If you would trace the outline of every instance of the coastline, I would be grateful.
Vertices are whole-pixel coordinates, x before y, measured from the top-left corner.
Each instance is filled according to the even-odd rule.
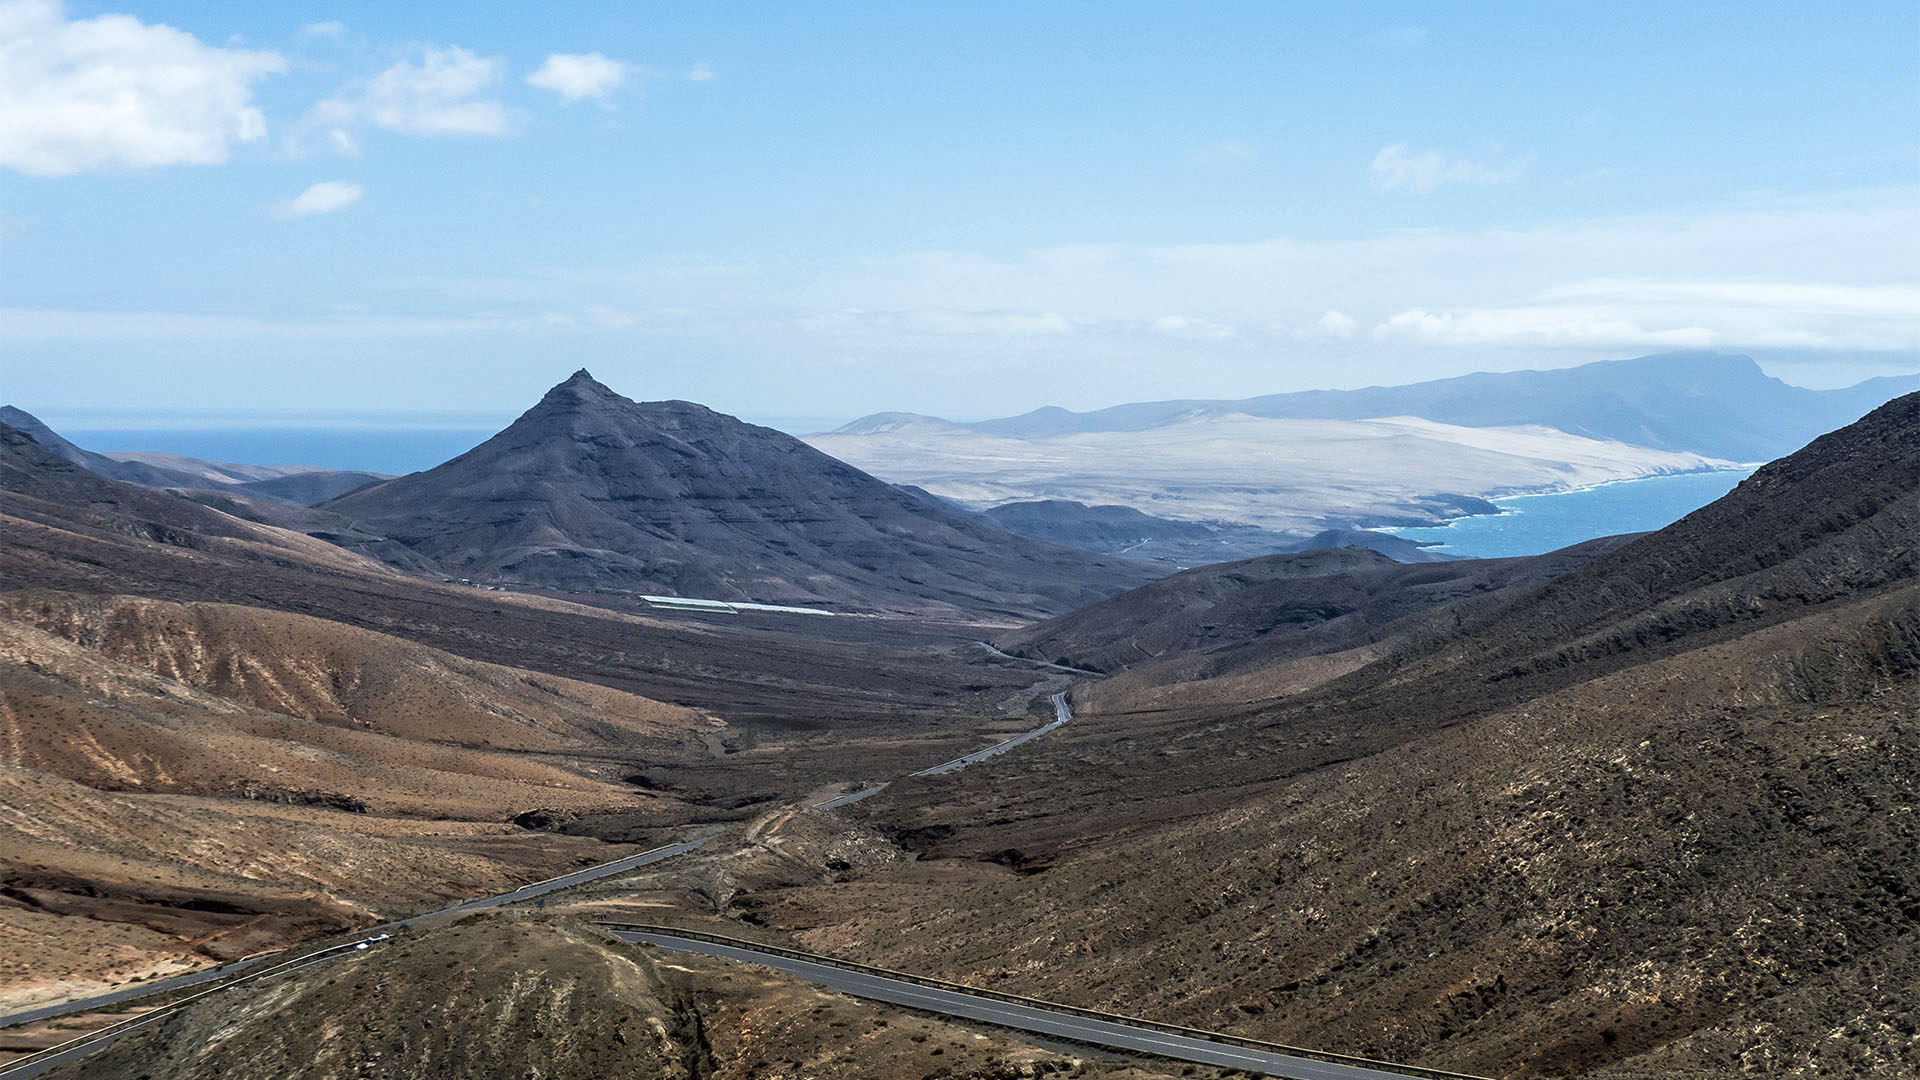
[[[1724,488],[1730,490],[1760,467],[1743,463],[1731,466],[1660,473],[1545,491],[1537,490],[1482,496],[1500,508],[1498,515],[1461,515],[1434,525],[1376,527],[1373,531],[1420,544],[1437,553],[1466,557],[1504,557],[1541,553],[1602,536],[1662,527],[1726,493],[1705,482],[1697,497],[1654,488],[1646,500],[1612,498],[1611,505],[1592,505],[1593,493],[1627,491],[1651,481],[1679,481],[1732,476]],[[1523,525],[1514,521],[1523,517],[1530,519]],[[1563,500],[1556,505],[1538,500]]]
[[[1479,495],[1485,500],[1498,504],[1503,501],[1573,494],[1651,480],[1744,471],[1748,476],[1768,462],[1734,463],[1727,465],[1649,473],[1641,476],[1627,477],[1545,490],[1537,489],[1510,489]],[[1444,524],[1475,515],[1463,515]]]

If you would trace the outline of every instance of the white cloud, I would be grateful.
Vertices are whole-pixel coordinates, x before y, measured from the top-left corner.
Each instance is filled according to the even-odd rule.
[[[897,335],[927,337],[977,336],[1023,338],[1072,334],[1075,328],[1072,321],[1057,313],[1013,310],[971,311],[935,308],[899,311],[875,311],[850,308],[800,318],[796,325],[808,332],[839,337]]]
[[[689,71],[686,77],[689,81],[698,82],[706,82],[716,79],[717,75],[710,66],[705,63],[696,63]]]
[[[329,317],[271,317],[198,313],[0,308],[0,338],[16,342],[100,341],[109,342],[150,341],[214,342],[418,339],[458,335],[490,335],[504,333],[532,333],[571,328],[570,316],[546,312],[523,316],[485,316],[408,317],[346,312]]]
[[[1808,311],[1834,315],[1920,319],[1920,285],[1907,284],[1862,286],[1791,282],[1720,281],[1714,282],[1688,282],[1629,280],[1599,280],[1552,288],[1541,294],[1548,299],[1595,297],[1650,305],[1659,304],[1692,306],[1707,303]]]
[[[266,119],[251,99],[252,83],[287,66],[276,53],[212,47],[181,30],[120,14],[70,21],[58,0],[15,0],[0,4],[0,165],[33,176],[62,176],[107,168],[224,163],[233,144],[261,139],[266,133]]]
[[[317,38],[337,38],[344,37],[348,31],[348,27],[341,21],[324,21],[307,23],[300,26],[299,32],[302,37]]]
[[[1419,193],[1428,193],[1445,184],[1495,185],[1509,183],[1519,178],[1532,163],[1532,155],[1524,155],[1501,162],[1486,162],[1448,156],[1437,150],[1413,152],[1404,144],[1396,143],[1382,148],[1371,162],[1369,173],[1372,184],[1380,190],[1410,189]]]
[[[323,131],[328,142],[340,152],[357,153],[359,128],[369,126],[408,135],[507,135],[516,129],[521,117],[499,101],[482,95],[499,82],[503,65],[498,60],[479,57],[460,47],[427,47],[418,61],[399,61],[364,83],[313,107],[302,126]]]
[[[1326,354],[1381,366],[1369,373],[1329,367],[1338,377],[1392,380],[1399,365],[1442,362],[1471,370],[1472,343],[1531,351],[1526,360],[1549,364],[1555,351],[1706,346],[1730,349],[1802,348],[1886,352],[1920,349],[1920,304],[1911,252],[1920,246],[1920,203],[1910,188],[1804,204],[1765,205],[1709,215],[1614,218],[1521,229],[1395,231],[1341,240],[1270,239],[1257,242],[1153,246],[1087,245],[1038,249],[1005,257],[938,251],[834,261],[768,279],[771,271],[681,288],[666,274],[633,286],[655,302],[748,308],[769,295],[815,310],[1052,311],[1077,328],[1090,364],[1127,332],[1145,345],[1164,340],[1137,313],[1159,311],[1240,329],[1235,342],[1220,344],[1223,370],[1262,338],[1303,355],[1336,342],[1349,343]],[[1659,282],[1635,278],[1649,267],[1663,268]],[[1459,359],[1415,361],[1442,348]]]
[[[598,53],[582,54],[553,53],[548,56],[543,65],[525,79],[529,85],[558,94],[562,100],[569,103],[588,98],[603,99],[626,82],[629,66]]]
[[[1147,325],[1149,330],[1162,336],[1179,339],[1214,342],[1223,341],[1233,338],[1236,334],[1235,328],[1228,324],[1181,315],[1168,315],[1157,318]]]
[[[455,134],[500,135],[510,130],[512,119],[505,107],[496,101],[475,98],[498,80],[501,66],[497,60],[480,58],[458,47],[426,50],[419,65],[402,61],[372,79],[364,99],[368,117],[375,126],[400,133],[423,135]]]
[[[1438,312],[1415,308],[1395,314],[1374,328],[1375,339],[1412,341],[1426,344],[1483,346],[1524,345],[1555,347],[1577,346],[1588,347],[1611,346],[1680,348],[1703,348],[1722,343],[1713,330],[1700,326],[1648,327],[1605,309],[1588,307],[1544,306],[1528,308],[1488,308]]]
[[[1468,346],[1695,347],[1767,348],[1878,351],[1910,349],[1920,345],[1920,285],[1851,286],[1820,283],[1721,281],[1600,281],[1549,288],[1530,304],[1456,308],[1436,312],[1417,307],[1391,316],[1374,329],[1376,339]]]
[[[294,218],[329,213],[345,208],[359,201],[365,192],[362,186],[352,182],[336,180],[314,183],[296,197],[276,205],[274,209],[277,216]]]
[[[1920,190],[1909,187],[1759,204],[1711,214],[1614,217],[1521,228],[1401,230],[1340,238],[1162,245],[1088,244],[1001,254],[933,250],[833,257],[666,257],[520,270],[474,267],[466,277],[429,272],[363,282],[364,311],[313,311],[299,297],[262,298],[256,311],[0,311],[0,343],[30,376],[152,345],[246,372],[267,342],[280,354],[346,364],[368,377],[433,364],[509,372],[531,351],[558,348],[600,370],[648,354],[658,370],[731,372],[733,383],[683,384],[669,396],[726,398],[742,386],[772,398],[837,402],[821,415],[901,407],[996,416],[1048,401],[1078,408],[1151,398],[1222,397],[1318,387],[1384,385],[1490,369],[1540,368],[1696,346],[1753,352],[1770,372],[1790,348],[1803,385],[1817,370],[1829,386],[1879,374],[1920,371],[1920,300],[1912,253],[1920,248]],[[1235,327],[1236,337],[1215,343],[1174,340],[1149,329],[1156,312]],[[1356,322],[1354,337],[1337,340],[1331,310]]]
[[[1358,330],[1358,321],[1337,309],[1329,309],[1320,318],[1315,325],[1320,334],[1332,339],[1341,340],[1352,338]]]

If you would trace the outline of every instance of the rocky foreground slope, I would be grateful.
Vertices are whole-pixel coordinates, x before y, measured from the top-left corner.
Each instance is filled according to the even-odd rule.
[[[495,916],[411,934],[406,939],[291,980],[249,1000],[213,999],[125,1040],[62,1073],[78,1079],[162,1075],[180,1080],[242,1076],[303,1080],[363,1076],[408,1080],[488,1080],[506,1076],[572,1080],[618,1077],[718,1080],[923,1080],[929,1076],[994,1080],[1055,1076],[1110,1080],[1163,1080],[1174,1075],[1221,1080],[1221,1071],[1096,1059],[1065,1047],[1039,1048],[998,1033],[829,993],[766,969],[623,944],[592,927],[568,921]]]
[[[505,888],[581,861],[605,860],[606,844],[527,832],[522,819],[618,812],[637,820],[685,821],[682,799],[624,781],[631,769],[596,764],[701,760],[718,722],[687,710],[589,684],[476,662],[376,633],[305,616],[248,608],[30,590],[0,593],[0,910],[0,1009],[84,991],[131,976],[185,969],[374,920],[375,912]]]

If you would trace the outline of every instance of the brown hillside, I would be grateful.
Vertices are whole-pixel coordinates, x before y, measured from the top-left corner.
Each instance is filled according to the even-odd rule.
[[[778,1077],[903,1080],[945,1076],[983,1080],[1054,1074],[1114,1080],[1151,1080],[1178,1072],[1113,1062],[1080,1062],[1075,1055],[1035,1047],[999,1034],[834,994],[766,969],[621,943],[591,927],[562,920],[493,916],[408,934],[373,951],[281,980],[266,994],[208,1000],[67,1070],[75,1078],[124,1077],[160,1070],[179,1079],[250,1076],[306,1080],[371,1074],[402,1080],[516,1077],[587,1080],[613,1076],[739,1080]],[[1181,1073],[1206,1080],[1222,1075],[1211,1068]]]
[[[0,621],[0,746],[6,762],[65,777],[104,790],[154,791],[271,800],[431,818],[504,821],[531,809],[639,807],[653,800],[629,786],[581,776],[547,760],[308,721],[229,700],[115,661],[71,642],[13,622]]]
[[[1441,648],[1413,671],[1468,662],[1498,678],[1551,672],[1586,662],[1610,663],[1629,654],[1796,617],[1801,610],[1920,575],[1920,394],[1910,394],[1754,473],[1727,496],[1510,606]]]
[[[1270,556],[1192,569],[1068,614],[999,637],[995,644],[1014,654],[1105,672],[1138,669],[1202,654],[1211,656],[1205,663],[1182,665],[1179,678],[1191,680],[1407,637],[1414,630],[1454,630],[1459,624],[1579,567],[1631,540],[1614,536],[1534,557],[1466,560],[1407,565],[1360,546]],[[1440,608],[1447,612],[1429,627],[1414,618]]]
[[[386,635],[311,617],[225,604],[174,604],[125,596],[109,597],[31,590],[0,595],[0,617],[63,637],[109,658],[223,697],[281,714],[342,728],[466,746],[531,750],[594,746],[633,746],[648,740],[693,753],[708,724],[691,711],[590,684],[472,661]]]
[[[1428,644],[1278,702],[1227,709],[1171,700],[1155,711],[1086,716],[997,769],[900,784],[854,811],[923,855],[922,863],[877,862],[849,885],[804,886],[735,899],[736,910],[830,949],[855,950],[878,962],[1262,1035],[1500,1076],[1619,1074],[1920,1075],[1907,1002],[1920,988],[1920,594],[1913,554],[1920,497],[1920,397],[1904,399],[1756,474],[1758,483]]]
[[[1859,1051],[1897,1075],[1920,1065],[1880,995],[1890,986],[1919,987],[1920,832],[1905,809],[1920,803],[1920,682],[1888,674],[1885,656],[1920,657],[1920,586],[1890,597],[1770,628],[1749,638],[1631,669],[1368,756],[1259,785],[1260,761],[1289,755],[1273,736],[1208,747],[1199,740],[1123,744],[1149,761],[1119,766],[1120,745],[1097,735],[1036,755],[1031,770],[960,781],[979,793],[954,806],[952,788],[908,797],[918,836],[945,834],[932,851],[1012,860],[1037,869],[953,892],[912,887],[922,868],[884,872],[844,911],[830,888],[751,907],[758,919],[800,927],[816,947],[858,950],[877,962],[1261,1035],[1502,1076],[1575,1071],[1643,1055],[1705,1068],[1731,1066],[1668,1045],[1684,1037],[1759,1053],[1799,1076],[1847,1062],[1814,1015],[1864,1027]],[[1829,988],[1817,1014],[1805,1015],[1783,994],[1815,984]],[[1000,808],[992,829],[968,822],[984,805]],[[1817,694],[1801,672],[1825,671]]]
[[[136,977],[170,974],[378,920],[377,914],[497,892],[608,856],[607,846],[588,839],[527,832],[509,825],[397,819],[310,806],[174,795],[103,792],[32,769],[0,763],[0,1012],[93,993]]]

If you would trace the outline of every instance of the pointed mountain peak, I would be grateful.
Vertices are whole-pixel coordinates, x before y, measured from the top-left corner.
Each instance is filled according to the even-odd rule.
[[[611,396],[618,396],[609,388],[595,379],[587,369],[582,368],[551,389],[547,396],[551,397],[558,394],[577,396],[591,395],[600,397]]]
[[[572,411],[589,404],[600,403],[612,403],[633,404],[626,399],[595,379],[586,369],[582,368],[560,383],[553,386],[530,412],[535,413],[549,413],[557,411]]]
[[[621,434],[638,438],[644,433],[683,436],[689,432],[704,433],[748,428],[744,423],[695,403],[673,400],[643,402],[630,399],[595,379],[585,368],[555,386],[498,437],[508,437],[510,442],[522,442],[530,437],[541,438]]]

